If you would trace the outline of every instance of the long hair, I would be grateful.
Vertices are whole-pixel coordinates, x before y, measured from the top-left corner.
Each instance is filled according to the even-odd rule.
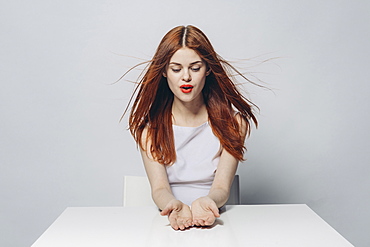
[[[167,80],[163,75],[171,58],[176,51],[183,47],[193,49],[205,62],[210,71],[202,91],[209,118],[209,122],[214,134],[220,140],[221,146],[238,160],[243,160],[244,148],[244,139],[241,133],[240,124],[235,115],[235,110],[247,124],[247,135],[251,131],[251,120],[257,126],[257,120],[252,109],[255,105],[246,98],[239,92],[230,75],[227,71],[234,71],[243,78],[248,80],[245,76],[236,70],[233,66],[223,59],[216,53],[207,37],[200,29],[190,26],[177,26],[171,30],[163,37],[138,86],[136,95],[129,118],[129,129],[135,140],[143,150],[149,151],[153,158],[161,164],[169,165],[175,162],[176,156],[172,126],[172,115],[171,111],[174,96],[168,85]],[[145,128],[147,135],[143,136]]]

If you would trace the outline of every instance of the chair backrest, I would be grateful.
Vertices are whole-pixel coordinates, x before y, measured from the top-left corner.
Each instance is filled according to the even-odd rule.
[[[145,176],[124,176],[124,181],[123,205],[124,206],[152,206],[156,204],[152,201],[150,184],[148,178]],[[239,175],[235,175],[230,191],[229,198],[225,205],[240,205],[240,192]]]
[[[125,176],[124,179],[124,185],[123,202],[123,206],[151,206],[155,205],[154,201],[153,200],[152,201],[150,184],[148,178],[145,176]]]
[[[239,175],[235,175],[233,182],[230,189],[230,194],[228,200],[225,204],[226,205],[240,205],[241,203],[240,194],[240,190]]]

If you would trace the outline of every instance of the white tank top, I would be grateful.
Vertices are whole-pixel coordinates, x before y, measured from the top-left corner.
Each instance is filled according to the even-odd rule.
[[[177,158],[174,164],[166,168],[169,181],[174,197],[188,205],[198,198],[207,195],[211,187],[215,174],[220,157],[221,151],[221,145],[219,139],[214,135],[208,122],[207,122],[197,127],[185,127],[173,125],[173,129],[176,154]]]

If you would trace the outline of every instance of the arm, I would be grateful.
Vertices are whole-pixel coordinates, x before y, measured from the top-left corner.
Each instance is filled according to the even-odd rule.
[[[217,217],[220,217],[219,208],[225,204],[228,199],[230,191],[230,188],[236,172],[238,164],[238,160],[237,160],[225,150],[223,150],[220,159],[217,169],[214,181],[208,195],[204,197],[199,198],[192,203],[192,208],[193,224],[199,226],[207,226],[212,225],[215,221]]]
[[[218,208],[224,205],[227,201],[229,197],[230,190],[238,165],[239,161],[228,152],[223,149],[220,159],[215,176],[215,178],[211,188],[208,196],[214,201]],[[247,130],[247,125],[244,119],[238,114],[235,116],[239,124],[241,137],[243,138],[243,142],[245,141]]]
[[[192,217],[191,212],[189,207],[178,200],[173,196],[168,180],[165,166],[153,160],[151,156],[147,151],[140,149],[142,158],[145,168],[151,187],[152,193],[152,197],[158,208],[162,210],[160,215],[168,215],[169,220],[172,227],[176,230],[182,230],[192,225]],[[146,136],[145,132],[142,136]],[[146,150],[150,150],[147,147]]]
[[[160,164],[152,159],[147,152],[141,149],[141,154],[144,165],[151,187],[152,197],[154,201],[160,210],[163,210],[168,203],[175,198],[172,193],[170,187],[167,176],[166,169],[164,165]]]
[[[217,169],[213,183],[208,195],[204,197],[198,199],[192,203],[193,224],[200,226],[211,225],[214,223],[216,217],[220,217],[218,209],[225,204],[228,199],[231,185],[233,181],[237,168],[238,164],[238,160],[234,157],[228,152],[224,149],[221,154],[220,160]],[[246,134],[246,124],[244,120],[238,115],[236,116],[241,127],[241,134],[244,141]]]
[[[230,154],[225,150],[223,150],[217,169],[215,176],[215,178],[209,193],[208,196],[210,198],[214,201],[218,209],[225,204],[229,197],[230,189],[232,183],[238,166],[238,161]]]

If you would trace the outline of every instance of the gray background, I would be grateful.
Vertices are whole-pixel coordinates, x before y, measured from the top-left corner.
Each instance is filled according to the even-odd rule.
[[[71,1],[25,1],[3,1],[0,11],[0,100],[0,246],[30,246],[67,206],[121,206],[123,175],[145,175],[138,151],[126,127],[127,119],[118,122],[134,86],[126,80],[112,85],[129,67],[141,61],[132,57],[149,59],[164,34],[176,25],[195,24],[206,33],[219,53],[229,60],[255,57],[254,62],[273,57],[281,57],[262,66],[252,67],[250,62],[241,64],[261,78],[272,91],[247,86],[252,100],[260,106],[260,128],[254,131],[248,142],[247,161],[240,165],[238,172],[242,181],[242,202],[247,204],[270,203],[306,203],[355,246],[370,246],[367,230],[370,221],[369,204],[369,146],[370,62],[369,36],[370,10],[369,1],[298,1],[294,0],[244,1],[134,1]],[[126,79],[135,80],[137,71]]]

